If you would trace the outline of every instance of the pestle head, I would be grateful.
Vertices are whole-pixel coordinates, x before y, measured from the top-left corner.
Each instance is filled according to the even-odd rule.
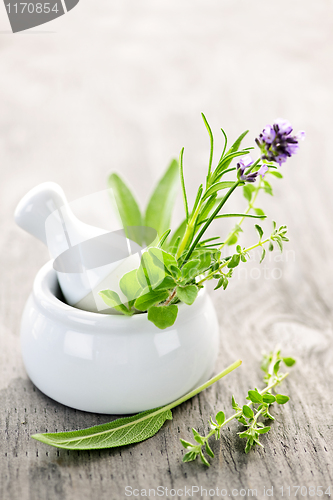
[[[14,216],[17,225],[40,240],[47,246],[47,242],[45,228],[45,222],[49,215],[56,210],[67,204],[67,201],[64,193],[61,187],[57,184],[53,182],[45,182],[31,189],[21,200],[18,204],[15,211]]]

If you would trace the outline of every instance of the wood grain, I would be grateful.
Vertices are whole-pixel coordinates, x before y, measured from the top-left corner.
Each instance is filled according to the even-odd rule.
[[[281,497],[279,488],[296,485],[332,487],[332,388],[333,362],[332,335],[333,271],[331,138],[333,102],[333,3],[327,0],[282,1],[274,6],[262,0],[256,2],[217,0],[209,1],[141,0],[134,3],[127,0],[99,4],[84,2],[64,18],[54,22],[55,33],[1,37],[0,125],[1,129],[0,266],[1,285],[0,366],[0,500],[123,499],[126,485],[139,489],[203,487],[203,498],[213,498],[208,489],[225,488],[233,499],[232,489],[257,489],[258,498],[264,498],[264,488],[274,488],[274,497]],[[15,227],[12,216],[16,204],[29,188],[49,179],[60,183],[71,200],[106,188],[107,173],[115,169],[130,180],[142,205],[170,159],[185,145],[185,174],[191,202],[197,184],[201,181],[208,158],[208,140],[199,112],[204,111],[217,135],[217,149],[223,144],[217,132],[222,125],[233,138],[245,128],[251,127],[250,142],[266,123],[281,115],[308,132],[300,153],[282,168],[286,180],[274,182],[275,198],[261,197],[270,217],[288,225],[291,242],[281,262],[276,253],[260,267],[257,259],[235,275],[228,289],[212,294],[220,318],[221,348],[216,369],[220,370],[239,357],[243,359],[242,367],[219,383],[173,411],[173,420],[167,422],[156,436],[143,443],[121,449],[86,452],[70,452],[50,448],[29,438],[32,433],[78,429],[109,421],[113,416],[88,414],[65,407],[44,396],[28,379],[21,361],[19,341],[20,317],[35,275],[48,256],[42,245]],[[260,352],[270,350],[278,342],[285,353],[298,359],[282,390],[292,398],[286,406],[273,410],[276,419],[269,437],[261,438],[265,447],[244,455],[244,443],[237,436],[240,427],[234,422],[224,432],[220,441],[211,443],[216,456],[209,470],[198,462],[183,464],[179,438],[190,439],[192,427],[207,432],[209,415],[221,409],[229,413],[231,394],[242,402],[249,388],[261,385]],[[238,196],[230,205],[240,212],[245,204]],[[224,234],[230,222],[220,222],[215,229]],[[249,233],[244,241],[252,242],[256,235],[247,221]],[[179,198],[174,223],[181,219],[182,206]]]

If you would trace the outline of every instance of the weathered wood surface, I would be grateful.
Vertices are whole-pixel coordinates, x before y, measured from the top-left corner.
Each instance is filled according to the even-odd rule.
[[[256,488],[259,498],[264,498],[264,489],[274,487],[274,497],[281,497],[279,488],[296,485],[332,487],[332,302],[332,157],[331,153],[333,97],[333,4],[328,0],[283,0],[276,4],[262,0],[256,2],[151,0],[127,2],[82,2],[68,15],[39,30],[39,35],[1,36],[0,64],[1,242],[0,457],[0,498],[15,500],[126,499],[124,487],[182,489],[194,486],[226,490]],[[307,131],[307,140],[298,155],[284,167],[285,181],[275,181],[275,199],[264,199],[270,216],[289,226],[291,242],[282,262],[268,261],[260,267],[257,259],[248,268],[248,276],[236,274],[227,291],[214,293],[221,329],[221,348],[217,369],[221,369],[240,356],[244,366],[218,384],[173,411],[173,421],[168,421],[156,436],[145,442],[122,449],[91,452],[68,452],[37,443],[28,436],[35,432],[69,430],[109,421],[113,417],[90,414],[66,408],[43,395],[29,381],[22,365],[19,342],[20,317],[37,269],[49,258],[42,245],[15,227],[12,216],[17,201],[29,188],[48,179],[61,183],[71,200],[105,188],[105,178],[111,169],[117,169],[135,185],[141,203],[171,157],[185,145],[186,179],[192,199],[208,157],[208,141],[199,113],[204,110],[217,134],[221,125],[232,135],[250,126],[251,138],[269,121],[281,115]],[[292,396],[289,404],[273,411],[276,417],[269,439],[263,436],[264,448],[244,455],[244,442],[237,439],[238,424],[232,423],[212,446],[216,456],[209,470],[198,462],[183,465],[179,437],[189,438],[191,426],[207,432],[209,415],[220,409],[229,409],[232,393],[240,400],[251,386],[260,386],[259,351],[270,349],[279,341],[285,353],[296,356],[298,361],[282,391]],[[233,205],[240,211],[244,206],[240,197]],[[1,29],[8,30],[2,11]],[[250,229],[249,242],[255,237]]]

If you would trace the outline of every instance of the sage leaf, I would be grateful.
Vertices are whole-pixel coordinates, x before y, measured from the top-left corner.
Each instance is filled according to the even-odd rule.
[[[179,171],[178,160],[172,160],[165,173],[158,183],[148,203],[145,215],[145,225],[154,228],[160,237],[170,226],[171,216],[175,201],[179,185]]]
[[[145,411],[133,416],[121,418],[109,423],[96,426],[82,430],[72,431],[68,432],[36,434],[30,437],[49,445],[64,449],[83,450],[110,448],[127,445],[143,441],[151,437],[158,432],[166,420],[171,420],[172,416],[171,409],[172,409],[193,397],[211,385],[230,373],[241,365],[242,361],[237,360],[221,372],[206,382],[180,398],[165,406]]]
[[[165,422],[167,420],[172,420],[172,414],[170,409],[163,411],[158,409],[154,409],[129,417],[120,418],[110,423],[95,426],[87,429],[69,432],[49,433],[32,435],[33,438],[44,443],[58,448],[84,450],[110,448],[127,445],[143,441],[155,435]]]
[[[98,292],[101,297],[105,303],[109,306],[122,313],[126,315],[132,315],[132,312],[122,303],[120,298],[118,294],[116,292],[109,290],[105,290]]]
[[[183,287],[181,286],[177,286],[177,295],[179,299],[183,302],[188,305],[192,305],[196,298],[198,293],[198,287],[195,285],[190,285],[188,286]]]
[[[169,294],[165,291],[154,291],[144,294],[137,298],[134,304],[135,308],[141,311],[145,311],[149,309],[149,307],[154,306],[154,305],[164,301],[168,298]]]
[[[178,311],[178,307],[173,304],[166,306],[153,306],[148,309],[148,319],[155,324],[158,328],[163,329],[172,326],[175,322],[177,317]]]
[[[143,243],[142,238],[142,233],[141,229],[143,222],[140,210],[138,205],[130,189],[120,177],[120,176],[114,173],[108,177],[108,186],[112,191],[116,205],[119,213],[120,218],[124,228],[126,235],[140,245]],[[127,226],[131,226],[130,234],[128,234]]]

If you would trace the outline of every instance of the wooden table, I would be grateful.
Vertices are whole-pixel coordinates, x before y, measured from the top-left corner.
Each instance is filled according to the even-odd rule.
[[[257,498],[266,498],[263,488],[273,488],[274,497],[288,496],[288,487],[298,486],[332,488],[332,335],[333,271],[332,204],[333,4],[328,0],[281,0],[277,5],[261,0],[256,2],[149,0],[134,1],[82,2],[69,14],[38,30],[38,34],[1,35],[0,61],[1,254],[0,397],[0,496],[1,500],[97,499],[118,500],[126,497],[125,486],[142,489],[203,487],[202,498],[214,498],[209,489],[226,489],[231,498],[252,496],[248,489],[257,489]],[[117,170],[135,186],[141,206],[168,162],[185,145],[185,176],[192,203],[197,184],[203,179],[208,158],[208,140],[199,113],[204,110],[216,134],[217,149],[221,148],[220,125],[233,138],[244,129],[250,127],[248,146],[264,125],[280,115],[289,119],[297,129],[305,129],[308,135],[300,153],[282,168],[286,180],[274,182],[275,197],[261,196],[269,218],[288,225],[291,240],[281,262],[276,254],[259,267],[258,256],[241,274],[236,273],[227,290],[212,293],[220,320],[221,346],[216,372],[240,357],[243,367],[173,411],[173,420],[167,422],[156,436],[143,443],[121,449],[86,452],[69,452],[48,447],[29,438],[35,432],[73,430],[112,420],[114,416],[90,414],[67,408],[43,395],[28,379],[21,360],[19,337],[20,317],[37,271],[48,258],[46,248],[13,225],[13,211],[21,196],[36,184],[50,180],[60,183],[71,200],[105,189],[106,177],[111,170]],[[248,389],[261,385],[260,352],[272,349],[279,342],[285,354],[297,357],[297,363],[281,390],[292,398],[286,406],[273,409],[276,419],[269,436],[261,438],[265,447],[244,455],[244,442],[236,436],[242,427],[233,422],[212,446],[216,455],[209,470],[198,462],[183,464],[179,438],[191,438],[191,427],[207,433],[209,416],[222,408],[230,415],[230,395],[243,402]],[[238,196],[230,205],[241,212],[245,202]],[[256,235],[248,222],[248,235],[243,241],[253,241]],[[182,204],[179,198],[174,224],[181,218]],[[230,226],[218,223],[214,229],[222,234]],[[0,28],[9,30],[3,16]],[[304,498],[304,489],[298,491],[296,498]],[[201,492],[194,491],[192,498],[200,498]],[[174,498],[188,498],[183,491]]]

